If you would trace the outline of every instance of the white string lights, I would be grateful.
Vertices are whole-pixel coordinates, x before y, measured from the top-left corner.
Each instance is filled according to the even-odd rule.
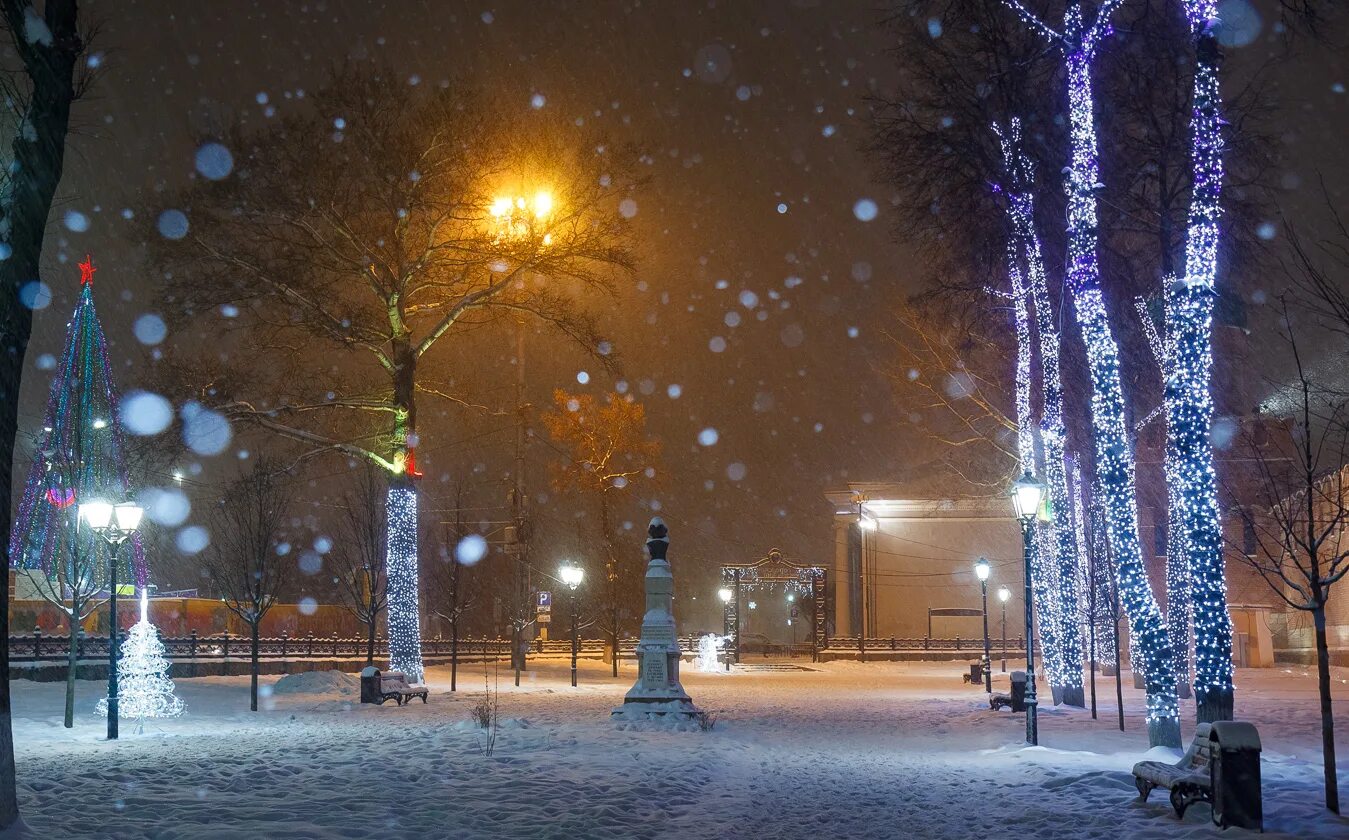
[[[1149,664],[1145,679],[1148,730],[1150,745],[1180,746],[1179,714],[1169,638],[1146,573],[1139,541],[1133,453],[1126,424],[1117,345],[1111,333],[1106,302],[1101,288],[1097,246],[1096,194],[1099,187],[1099,167],[1091,71],[1098,47],[1110,31],[1109,18],[1123,0],[1103,0],[1091,25],[1084,21],[1081,3],[1071,1],[1065,13],[1063,33],[1058,33],[1037,19],[1017,0],[1006,0],[1025,23],[1063,49],[1068,81],[1071,156],[1067,181],[1068,226],[1067,282],[1086,349],[1092,389],[1092,425],[1098,475],[1109,535],[1115,551],[1120,598],[1130,621],[1132,633]]]
[[[387,497],[387,546],[386,561],[388,597],[387,615],[389,639],[390,670],[404,672],[409,682],[420,683],[423,678],[419,610],[418,558],[418,503],[415,488],[395,484],[390,486]]]
[[[1186,561],[1176,574],[1188,573],[1195,646],[1194,684],[1199,722],[1233,718],[1232,631],[1226,596],[1224,563],[1210,433],[1213,410],[1211,390],[1212,347],[1211,338],[1217,264],[1221,185],[1223,177],[1220,94],[1218,76],[1220,53],[1213,29],[1217,22],[1216,0],[1183,0],[1194,43],[1196,57],[1191,124],[1191,158],[1193,186],[1187,231],[1185,277],[1167,295],[1167,333],[1172,365],[1165,392],[1169,454],[1174,450],[1174,480],[1171,536],[1178,539]]]

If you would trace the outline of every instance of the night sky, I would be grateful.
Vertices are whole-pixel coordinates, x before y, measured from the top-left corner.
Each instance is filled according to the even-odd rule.
[[[895,87],[888,40],[873,2],[721,2],[423,3],[401,2],[181,3],[164,0],[82,3],[82,15],[103,25],[95,46],[105,73],[75,112],[77,125],[47,247],[46,279],[56,298],[36,319],[22,420],[37,425],[49,380],[38,367],[43,353],[57,353],[78,282],[73,262],[89,251],[101,267],[95,288],[123,391],[136,387],[149,358],[132,333],[133,321],[156,308],[144,252],[168,192],[194,177],[195,138],[241,112],[255,129],[304,102],[298,92],[316,87],[332,65],[350,57],[380,60],[419,85],[453,76],[470,79],[511,108],[579,121],[646,152],[651,185],[637,198],[637,275],[613,301],[602,302],[603,320],[624,358],[623,383],[647,404],[651,432],[665,443],[665,469],[660,486],[636,492],[628,517],[640,529],[655,502],[672,527],[672,558],[706,571],[682,585],[712,589],[711,572],[720,561],[753,561],[777,545],[789,558],[827,563],[833,548],[825,490],[852,480],[884,480],[932,455],[896,433],[901,414],[880,371],[894,355],[881,334],[891,302],[921,286],[926,272],[896,241],[888,189],[877,183],[863,147],[869,139],[866,97]],[[1345,122],[1343,58],[1315,45],[1283,77],[1315,66],[1315,84],[1286,94],[1290,155],[1325,164],[1289,166],[1302,183],[1321,170],[1344,171],[1333,153]],[[510,465],[510,430],[459,444],[462,428],[476,424],[450,415],[421,430],[432,509],[437,485],[499,475]],[[598,389],[615,385],[581,354],[536,335],[530,339],[530,401],[542,404],[553,387]],[[560,545],[575,538],[572,509],[547,496],[540,507]],[[508,333],[481,366],[505,383],[513,376]],[[529,453],[532,491],[545,494],[543,467],[554,453],[536,444]],[[221,463],[201,458],[201,493],[232,470],[228,454]],[[717,430],[715,446],[699,446],[700,431]],[[1275,48],[1259,40],[1250,48],[1262,55]],[[319,471],[341,471],[337,458]]]

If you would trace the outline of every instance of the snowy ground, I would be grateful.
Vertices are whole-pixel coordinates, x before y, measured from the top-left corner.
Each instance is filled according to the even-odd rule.
[[[1128,771],[1145,747],[1139,693],[1126,687],[1126,733],[1115,730],[1113,681],[1102,681],[1099,722],[1083,711],[1046,710],[1041,714],[1041,748],[1023,747],[1023,717],[987,712],[982,689],[961,684],[957,663],[810,663],[812,671],[686,674],[685,684],[698,704],[720,716],[713,732],[636,730],[612,724],[609,714],[633,679],[631,666],[615,681],[599,663],[582,663],[582,687],[570,689],[563,663],[537,663],[515,690],[509,671],[500,671],[502,728],[492,757],[482,755],[484,735],[466,721],[483,691],[482,666],[462,672],[458,695],[448,693],[448,669],[430,670],[431,702],[402,708],[361,706],[334,681],[306,674],[314,693],[274,693],[257,715],[247,711],[247,678],[226,677],[179,680],[188,716],[137,733],[125,722],[120,743],[102,742],[103,722],[90,714],[102,684],[81,681],[77,727],[66,731],[60,724],[62,684],[12,683],[21,805],[29,830],[44,837],[256,838],[397,837],[721,838],[946,837],[1170,838],[1220,836],[1199,804],[1178,824],[1163,794],[1139,805]],[[1264,743],[1264,796],[1268,837],[1349,837],[1349,822],[1323,812],[1314,679],[1300,669],[1239,672],[1239,715],[1258,724]],[[1337,719],[1344,754],[1349,755],[1349,713]]]

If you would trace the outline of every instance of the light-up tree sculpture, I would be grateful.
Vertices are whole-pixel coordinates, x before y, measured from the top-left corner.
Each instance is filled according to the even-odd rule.
[[[1224,560],[1210,435],[1213,407],[1210,391],[1212,359],[1211,334],[1215,290],[1222,177],[1221,99],[1218,76],[1220,53],[1214,31],[1217,21],[1216,0],[1183,0],[1194,43],[1196,60],[1191,121],[1192,193],[1187,229],[1185,275],[1167,294],[1167,328],[1172,367],[1165,390],[1169,450],[1175,448],[1175,473],[1179,486],[1171,520],[1171,534],[1180,534],[1187,554],[1195,646],[1194,682],[1198,721],[1231,720],[1234,700],[1231,653],[1232,631],[1226,596]]]
[[[605,294],[631,265],[632,155],[622,147],[598,143],[569,125],[549,124],[548,112],[517,116],[474,94],[472,84],[414,86],[381,66],[347,64],[287,116],[258,131],[241,120],[229,131],[235,169],[220,180],[201,179],[165,206],[192,208],[183,237],[156,243],[163,305],[185,324],[171,336],[214,351],[196,359],[185,346],[175,356],[190,359],[200,401],[231,418],[306,445],[312,454],[333,453],[375,464],[386,476],[388,620],[391,666],[415,680],[421,678],[416,446],[425,438],[423,402],[481,412],[447,348],[459,336],[510,316],[542,323],[597,357],[608,349],[591,317],[575,302],[580,295]],[[235,332],[233,346],[249,350],[224,356],[213,339],[223,328]]]
[[[97,536],[78,522],[78,504],[94,498],[127,498],[129,486],[121,428],[117,415],[118,397],[108,361],[106,343],[93,300],[94,265],[89,257],[80,265],[82,286],[75,310],[68,325],[65,346],[52,383],[42,428],[9,542],[10,566],[39,571],[34,577],[39,595],[62,610],[70,627],[65,720],[66,728],[73,727],[76,664],[81,622],[103,603],[109,577],[108,556]],[[132,549],[121,554],[121,580],[144,586],[147,577],[139,535],[132,537]]]
[[[1048,26],[1017,0],[1005,0],[1035,32],[1063,51],[1067,77],[1071,161],[1067,171],[1068,221],[1067,283],[1086,351],[1092,386],[1092,424],[1098,475],[1110,538],[1115,551],[1120,595],[1133,632],[1149,665],[1146,675],[1147,719],[1150,745],[1180,746],[1179,715],[1171,653],[1165,625],[1148,580],[1139,540],[1133,454],[1123,400],[1118,347],[1111,332],[1107,304],[1100,281],[1096,203],[1100,181],[1091,70],[1099,48],[1111,30],[1108,20],[1123,0],[1103,0],[1091,22],[1087,22],[1080,2],[1071,2],[1066,10],[1062,33]]]
[[[1082,671],[1082,638],[1079,622],[1079,555],[1068,513],[1071,509],[1065,461],[1066,431],[1063,416],[1063,391],[1060,374],[1060,337],[1049,298],[1042,248],[1034,222],[1033,175],[1032,164],[1021,148],[1019,120],[1013,119],[1005,131],[999,131],[1005,168],[1007,209],[1014,236],[1025,263],[1027,282],[1034,309],[1040,361],[1042,405],[1041,432],[1044,466],[1051,506],[1061,514],[1056,522],[1046,524],[1044,542],[1051,543],[1054,572],[1058,645],[1056,668],[1049,670],[1055,695],[1070,706],[1084,706]]]
[[[126,639],[121,645],[117,668],[119,681],[118,692],[118,713],[121,718],[137,720],[137,731],[143,730],[144,719],[176,717],[184,711],[184,702],[176,695],[174,684],[169,675],[169,663],[157,628],[148,619],[147,591],[142,588],[140,602],[140,619],[128,632]],[[96,714],[107,715],[109,711],[107,698],[101,698],[96,705]]]

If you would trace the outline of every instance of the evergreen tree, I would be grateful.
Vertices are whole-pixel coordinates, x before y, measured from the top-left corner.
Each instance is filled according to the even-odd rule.
[[[122,646],[118,663],[119,693],[119,718],[137,720],[139,729],[145,719],[175,717],[181,714],[185,703],[175,694],[173,681],[168,676],[169,663],[157,629],[148,619],[146,597],[142,589],[140,621],[131,628]],[[108,713],[106,697],[97,702],[96,712],[105,717]]]
[[[107,356],[106,341],[93,303],[92,288],[95,269],[89,257],[80,265],[82,290],[67,330],[65,346],[57,368],[27,482],[10,537],[9,552],[11,567],[41,571],[37,581],[39,593],[66,613],[70,634],[65,726],[73,726],[74,679],[77,639],[82,620],[99,607],[109,582],[108,551],[98,536],[78,523],[78,504],[95,499],[121,501],[127,497],[128,482],[121,431],[116,415],[118,400]],[[141,539],[138,534],[132,538],[132,551],[120,555],[131,568],[119,568],[118,580],[144,586],[146,575]]]

